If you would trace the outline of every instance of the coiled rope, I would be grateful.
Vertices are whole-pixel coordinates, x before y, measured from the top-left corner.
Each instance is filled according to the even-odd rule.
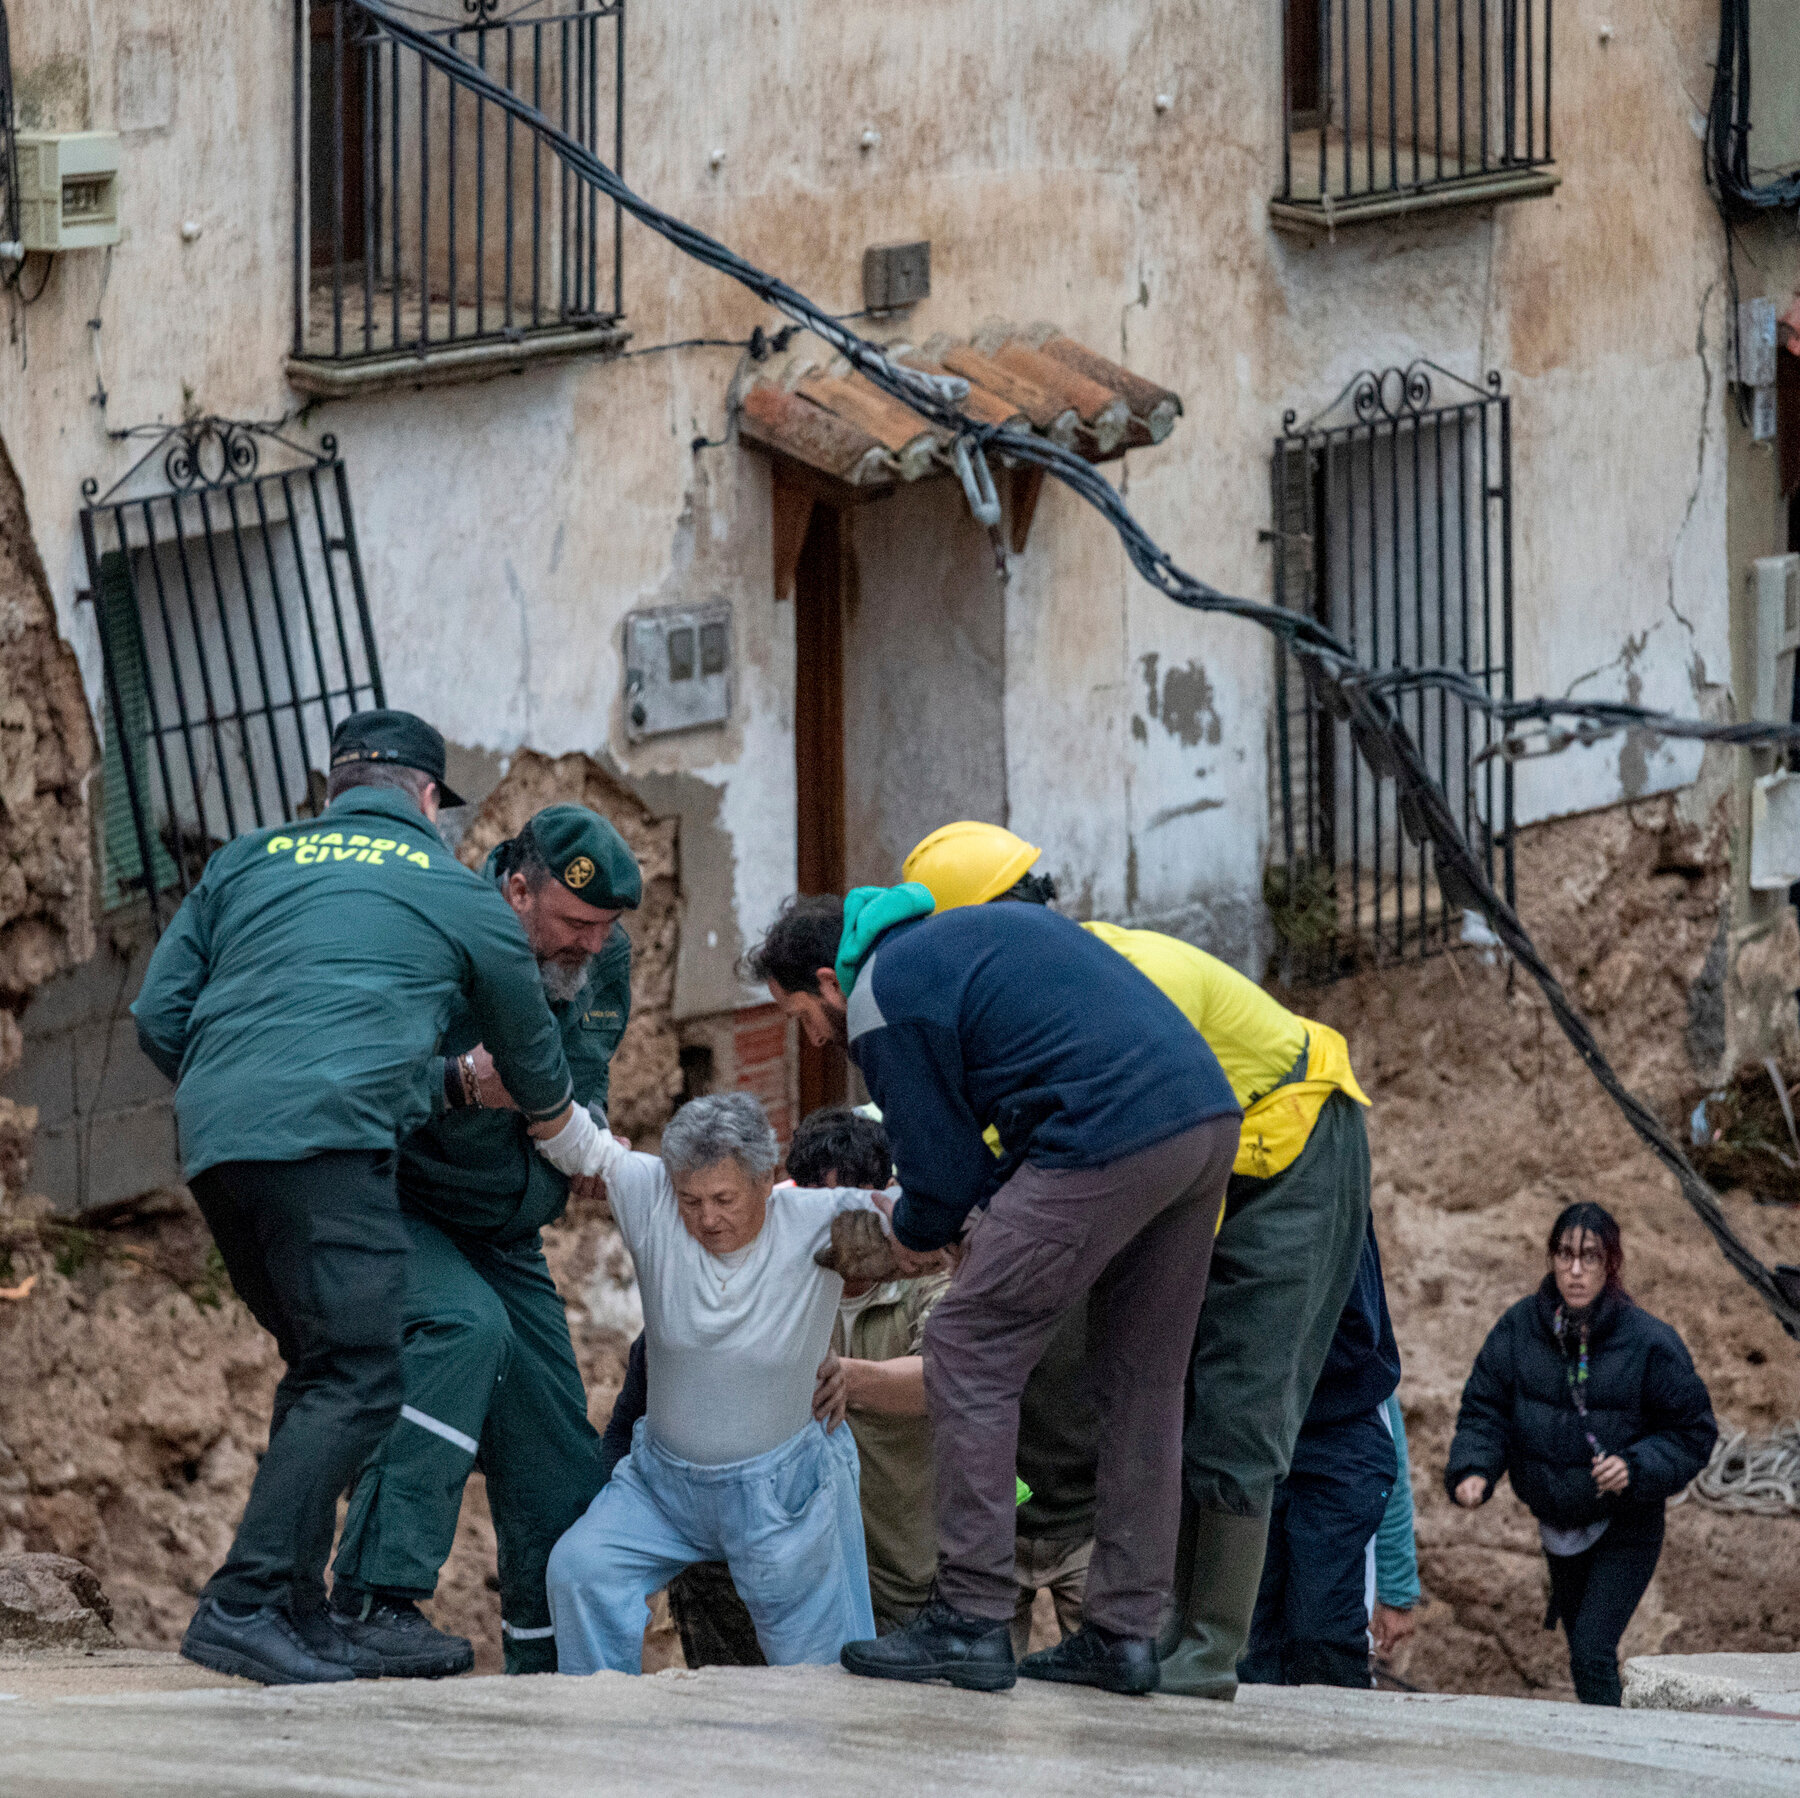
[[[1505,724],[1579,720],[1585,742],[1622,727],[1742,746],[1781,747],[1800,743],[1800,726],[1763,723],[1709,724],[1624,704],[1541,698],[1511,702],[1495,699],[1458,670],[1431,667],[1374,672],[1321,623],[1303,614],[1224,593],[1183,570],[1148,534],[1098,467],[1042,437],[976,421],[960,411],[968,383],[904,367],[783,280],[756,267],[710,236],[643,199],[597,156],[483,69],[377,0],[339,0],[462,86],[525,125],[577,176],[692,258],[728,276],[828,344],[877,386],[951,433],[960,458],[981,464],[986,451],[1045,470],[1105,515],[1141,577],[1177,605],[1252,622],[1273,633],[1297,659],[1319,701],[1348,723],[1353,741],[1374,774],[1394,780],[1400,817],[1410,842],[1431,844],[1440,890],[1452,907],[1478,910],[1543,993],[1561,1029],[1642,1142],[1674,1175],[1685,1198],[1726,1257],[1792,1337],[1800,1340],[1800,1268],[1768,1268],[1732,1230],[1716,1195],[1647,1105],[1623,1085],[1512,909],[1495,889],[1390,698],[1401,691],[1442,688]]]
[[[1751,1442],[1747,1431],[1740,1430],[1718,1440],[1707,1466],[1670,1504],[1681,1504],[1690,1498],[1714,1510],[1772,1516],[1800,1514],[1800,1419],[1779,1426],[1767,1437]]]

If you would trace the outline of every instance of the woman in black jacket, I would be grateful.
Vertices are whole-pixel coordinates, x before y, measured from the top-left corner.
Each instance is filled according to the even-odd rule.
[[[1444,1480],[1454,1502],[1472,1510],[1486,1501],[1503,1471],[1538,1522],[1550,1573],[1551,1597],[1545,1628],[1564,1623],[1575,1690],[1581,1703],[1620,1705],[1617,1645],[1656,1568],[1664,1535],[1664,1504],[1706,1464],[1718,1434],[1707,1391],[1676,1331],[1636,1306],[1620,1285],[1624,1249],[1616,1220],[1599,1204],[1578,1203],[1560,1213],[1548,1238],[1550,1269],[1537,1292],[1512,1306],[1489,1333],[1466,1385]]]

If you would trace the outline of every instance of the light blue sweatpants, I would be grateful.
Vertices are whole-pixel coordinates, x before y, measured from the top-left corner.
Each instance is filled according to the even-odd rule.
[[[761,1457],[715,1466],[692,1464],[660,1449],[639,1420],[630,1452],[581,1518],[563,1535],[549,1557],[547,1584],[559,1669],[564,1674],[641,1670],[648,1597],[688,1564],[726,1560],[769,1665],[834,1664],[844,1643],[875,1636],[859,1498],[859,1464],[853,1437],[845,1425],[828,1435],[817,1421]]]

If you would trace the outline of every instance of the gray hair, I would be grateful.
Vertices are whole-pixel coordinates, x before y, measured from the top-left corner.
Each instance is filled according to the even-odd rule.
[[[331,769],[327,781],[327,803],[346,791],[360,787],[400,790],[406,792],[422,809],[425,790],[434,783],[432,776],[420,770],[394,763],[348,762]]]
[[[661,1157],[672,1180],[677,1180],[730,1157],[758,1181],[773,1174],[779,1159],[778,1141],[760,1102],[748,1093],[734,1092],[701,1096],[680,1108],[666,1127],[661,1138]]]

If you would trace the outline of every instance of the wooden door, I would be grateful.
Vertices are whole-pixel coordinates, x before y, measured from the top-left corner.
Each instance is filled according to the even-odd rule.
[[[842,893],[845,869],[843,617],[846,529],[840,510],[824,502],[814,504],[795,574],[797,865],[799,891],[806,894]],[[843,1102],[847,1092],[847,1069],[837,1049],[814,1050],[801,1036],[799,1074],[801,1118],[823,1105]]]

